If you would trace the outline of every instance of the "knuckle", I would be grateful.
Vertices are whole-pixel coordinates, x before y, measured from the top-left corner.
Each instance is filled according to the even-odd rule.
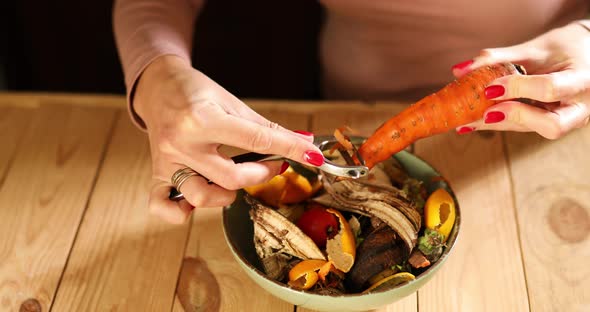
[[[174,157],[174,155],[176,155],[178,151],[174,144],[175,143],[168,140],[159,140],[156,144],[156,149],[158,154],[161,159],[170,159]]]
[[[516,109],[512,109],[507,112],[506,113],[508,117],[508,121],[509,120],[518,125],[522,126],[524,122],[523,123],[522,110],[517,108]]]
[[[562,93],[563,87],[559,79],[553,76],[550,76],[546,78],[543,84],[544,88],[544,93],[545,97],[544,97],[546,101],[556,101],[562,99],[563,95],[563,91]]]
[[[213,101],[206,98],[192,101],[192,109],[191,120],[193,124],[190,126],[193,128],[207,128],[216,125],[216,118],[211,118],[218,110],[219,106]]]
[[[548,126],[547,131],[542,135],[546,138],[551,140],[555,140],[561,138],[566,132],[566,130],[560,123],[556,122],[551,122]]]
[[[175,148],[177,144],[178,133],[175,129],[170,127],[166,127],[159,130],[154,137],[155,145],[154,147],[157,152],[163,155],[169,155],[174,154]]]
[[[273,138],[269,131],[257,131],[254,135],[250,137],[249,142],[248,144],[253,151],[265,152],[269,150],[271,147],[273,143]]]
[[[190,198],[189,202],[192,206],[197,207],[204,207],[206,206],[207,198],[202,194],[198,194],[200,195],[192,195],[194,196]]]
[[[269,121],[268,128],[269,128],[273,130],[278,130],[282,128],[279,124],[275,122]]]
[[[241,178],[235,174],[231,176],[234,178],[229,179],[223,183],[223,187],[228,190],[232,190],[233,191],[238,190],[243,187],[244,183],[242,182],[243,178]]]
[[[239,170],[233,170],[235,171],[228,172],[218,181],[216,181],[216,185],[217,184],[225,189],[230,190],[234,190],[232,191],[238,190],[244,186],[244,177],[242,174],[241,175]]]
[[[577,125],[576,124],[576,128],[583,128],[588,125],[590,118],[590,117],[586,117],[584,120]]]
[[[205,192],[199,191],[195,191],[184,189],[183,191],[184,195],[185,193],[186,199],[192,206],[197,207],[203,207],[207,201],[207,196]]]
[[[484,57],[487,58],[491,57],[493,54],[493,53],[492,49],[488,48],[480,50],[479,55],[479,57],[484,58]]]
[[[232,204],[235,200],[235,196],[227,196],[229,197],[219,199],[217,205],[222,206],[227,206]]]
[[[296,140],[292,140],[287,147],[287,152],[286,156],[291,159],[297,159],[302,156],[300,155],[298,155],[299,148]]]

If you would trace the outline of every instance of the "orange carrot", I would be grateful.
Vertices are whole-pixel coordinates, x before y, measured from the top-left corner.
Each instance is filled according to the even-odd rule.
[[[361,145],[359,152],[369,168],[402,150],[417,140],[423,138],[448,131],[462,125],[470,123],[482,118],[485,111],[497,101],[485,99],[484,89],[494,80],[500,77],[513,74],[526,74],[524,68],[516,64],[505,63],[481,67],[450,83],[440,90],[420,100],[387,121],[382,125]]]

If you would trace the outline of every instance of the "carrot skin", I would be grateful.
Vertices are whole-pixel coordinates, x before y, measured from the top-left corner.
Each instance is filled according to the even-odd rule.
[[[484,90],[494,79],[508,75],[524,73],[524,69],[520,66],[508,63],[504,63],[481,67],[450,83],[438,91],[421,99],[397,115],[384,122],[361,146],[359,152],[369,168],[399,152],[417,140],[423,138],[446,132],[455,128],[475,121],[481,118],[488,108],[498,101],[485,99]]]

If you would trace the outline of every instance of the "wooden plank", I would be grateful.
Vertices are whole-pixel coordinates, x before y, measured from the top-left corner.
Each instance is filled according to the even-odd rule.
[[[331,111],[322,112],[313,114],[312,125],[312,130],[316,133],[330,135],[333,133],[334,129],[346,125],[356,130],[360,136],[368,136],[372,134],[374,130],[390,117],[403,109],[405,105],[392,104],[382,106],[369,111],[343,108],[339,106],[337,110],[333,108]],[[374,311],[377,312],[387,312],[391,311],[402,312],[414,312],[418,310],[417,303],[417,294],[415,293],[406,298]],[[304,312],[311,312],[312,310],[302,308],[298,308],[297,311]]]
[[[370,310],[370,312],[397,312],[401,311],[402,312],[411,311],[413,312],[418,311],[417,303],[418,303],[417,293],[408,296],[386,306],[374,310]],[[320,312],[315,310],[304,308],[297,307],[296,312]],[[423,311],[428,311],[427,309]]]
[[[0,107],[0,146],[2,147],[0,150],[0,188],[1,188],[6,177],[8,170],[14,159],[15,154],[25,132],[28,128],[33,116],[38,111],[34,110],[10,107]]]
[[[126,115],[121,115],[117,123],[112,140],[81,226],[53,307],[56,311],[169,311],[172,307],[176,283],[188,233],[188,223],[184,225],[171,225],[150,214],[147,208],[148,191],[151,177],[151,163],[147,137],[132,125]]]
[[[362,105],[355,105],[351,104],[346,106],[341,106],[337,104],[330,108],[330,103],[322,110],[313,112],[312,124],[312,128],[315,133],[319,135],[332,135],[335,129],[342,126],[349,126],[359,133],[357,135],[366,136],[371,135],[381,124],[392,116],[401,111],[406,106],[401,104],[395,104],[374,106]]]
[[[0,310],[18,311],[22,304],[39,307],[44,311],[48,310],[52,302],[71,247],[88,199],[115,114],[112,109],[81,109],[58,105],[39,108],[30,119],[17,113],[13,121],[29,123],[0,192],[0,260]]]
[[[419,308],[424,311],[528,311],[528,304],[526,286],[515,216],[515,208],[513,204],[509,172],[502,145],[502,139],[498,133],[478,133],[462,136],[451,133],[436,136],[419,141],[415,145],[416,153],[435,167],[449,180],[458,198],[462,216],[461,227],[458,243],[447,261],[434,278],[419,291]]]
[[[190,238],[187,247],[185,258],[195,258],[203,264],[214,278],[209,284],[217,284],[220,292],[209,292],[209,296],[204,295],[210,290],[203,287],[195,287],[190,296],[189,300],[195,303],[192,309],[187,309],[186,312],[198,311],[212,301],[220,301],[220,311],[292,311],[294,306],[273,296],[254,283],[239,266],[231,254],[224,237],[221,218],[221,208],[206,209],[196,210],[193,216]],[[309,119],[308,115],[304,113],[282,111],[271,106],[257,111],[264,117],[289,129],[295,130],[299,129],[308,130]],[[174,305],[173,311],[178,312],[185,311],[179,299],[177,294]]]
[[[590,148],[590,128],[586,127],[555,141],[548,141],[534,134],[507,134],[507,147],[510,161],[525,268],[529,291],[531,311],[590,311],[590,268],[587,264],[590,257],[590,168],[588,152]]]
[[[83,107],[91,107],[114,108],[124,109],[126,106],[126,97],[119,95],[95,94],[82,94],[60,93],[28,92],[0,92],[0,106],[10,106],[35,108],[41,105],[67,105]]]

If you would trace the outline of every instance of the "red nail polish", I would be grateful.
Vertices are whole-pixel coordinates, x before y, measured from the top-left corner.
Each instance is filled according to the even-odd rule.
[[[501,96],[504,95],[505,91],[504,87],[500,85],[493,85],[485,88],[484,93],[485,97],[488,99],[493,99]]]
[[[452,65],[452,70],[455,71],[455,70],[462,71],[466,70],[469,66],[473,64],[474,61],[472,60],[467,60],[457,64],[456,63],[453,67]]]
[[[284,173],[289,167],[289,163],[285,161],[284,161],[282,165],[281,166],[280,170],[279,175]]]
[[[505,119],[505,115],[503,112],[495,111],[491,111],[493,112],[489,112],[486,114],[484,122],[487,124],[493,123],[497,123],[502,121]]]
[[[459,134],[464,134],[469,133],[475,130],[475,128],[471,127],[462,127],[456,132]]]
[[[313,136],[314,134],[310,132],[302,130],[297,130],[293,131],[293,132],[307,136]]]
[[[304,154],[304,160],[311,164],[315,166],[321,166],[324,162],[324,157],[321,153],[314,151],[306,151]]]

